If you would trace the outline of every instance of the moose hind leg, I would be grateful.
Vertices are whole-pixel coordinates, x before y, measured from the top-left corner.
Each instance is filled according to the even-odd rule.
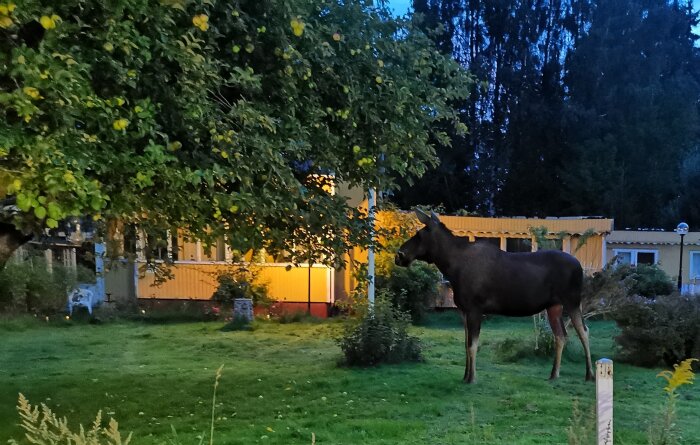
[[[559,373],[561,364],[561,358],[564,347],[566,343],[566,331],[562,319],[562,315],[563,309],[562,305],[555,305],[547,309],[548,318],[555,340],[555,358],[550,376],[550,380],[553,380],[559,377]]]
[[[583,346],[586,357],[586,375],[585,380],[590,381],[594,380],[594,376],[590,351],[589,342],[588,329],[585,325],[582,318],[580,307],[577,307],[569,311],[570,317],[573,325]]]

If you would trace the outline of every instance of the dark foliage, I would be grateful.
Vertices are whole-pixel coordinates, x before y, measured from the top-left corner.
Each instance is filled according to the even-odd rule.
[[[420,322],[425,318],[426,312],[436,300],[438,290],[437,285],[441,276],[435,267],[423,262],[415,262],[409,267],[391,267],[388,276],[380,275],[376,277],[378,290],[383,290],[395,307],[402,311],[409,313],[413,322]]]
[[[42,252],[29,249],[29,254],[21,260],[9,262],[4,269],[0,269],[0,312],[24,312],[48,315],[62,311],[66,308],[68,292],[79,282],[94,282],[95,277],[92,271],[81,266],[74,269],[58,264],[53,264],[50,271]]]
[[[150,324],[161,324],[202,322],[215,321],[220,319],[221,314],[219,308],[203,305],[197,302],[184,301],[178,304],[171,304],[165,307],[148,307],[135,314],[129,316],[126,318]]]
[[[640,296],[648,298],[674,293],[675,286],[667,274],[656,265],[640,265],[633,267],[629,265],[620,265],[616,266],[609,264],[606,268],[589,276],[584,277],[582,296],[582,309],[585,317],[604,316],[616,312],[619,305],[623,303],[627,297]]]
[[[619,360],[642,366],[655,366],[662,362],[669,367],[685,359],[700,356],[700,298],[672,295],[650,299],[638,296],[626,298],[612,315],[622,331],[615,339],[619,347]]]
[[[628,265],[624,265],[614,268],[612,276],[625,284],[628,295],[639,295],[650,298],[657,296],[668,295],[674,292],[675,288],[674,284],[668,275],[656,265],[648,265],[643,264],[632,267]]]
[[[344,355],[343,364],[347,366],[373,366],[382,363],[395,363],[422,360],[419,339],[409,335],[410,317],[407,313],[397,310],[386,297],[382,296],[376,300],[373,310],[368,310],[364,316],[360,318],[356,324],[348,325],[343,334],[337,341]]]
[[[212,298],[215,301],[232,306],[235,299],[244,298],[252,299],[254,306],[265,307],[269,307],[274,301],[269,297],[267,285],[256,280],[256,273],[252,270],[244,268],[238,268],[218,273],[216,277],[219,285]]]

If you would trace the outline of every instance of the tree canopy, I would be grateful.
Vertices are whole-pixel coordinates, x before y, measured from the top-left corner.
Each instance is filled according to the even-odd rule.
[[[434,143],[450,144],[445,127],[454,135],[465,130],[451,104],[466,97],[471,79],[462,67],[435,49],[433,42],[409,22],[392,18],[385,8],[373,6],[371,1],[293,0],[282,2],[243,0],[230,2],[203,0],[111,0],[103,3],[85,0],[27,0],[20,3],[0,3],[0,196],[18,208],[11,222],[23,231],[53,228],[64,218],[88,214],[101,224],[135,223],[152,232],[178,227],[207,242],[224,235],[234,249],[294,250],[312,245],[311,260],[332,262],[351,244],[367,245],[369,224],[358,210],[349,208],[344,198],[329,192],[329,181],[365,188],[380,185],[384,190],[395,188],[397,178],[419,177],[436,160]]]
[[[417,22],[429,33],[439,49],[455,58],[476,77],[468,99],[455,104],[470,132],[465,138],[456,138],[452,147],[439,148],[438,155],[446,163],[428,172],[415,187],[406,187],[394,197],[403,206],[422,204],[443,204],[448,211],[465,210],[485,215],[561,216],[575,214],[600,215],[614,218],[619,227],[674,227],[682,218],[697,227],[700,222],[692,205],[695,189],[687,186],[688,178],[699,175],[694,157],[699,143],[700,52],[694,30],[699,21],[691,3],[668,0],[633,0],[621,2],[592,0],[499,1],[487,0],[414,0]]]

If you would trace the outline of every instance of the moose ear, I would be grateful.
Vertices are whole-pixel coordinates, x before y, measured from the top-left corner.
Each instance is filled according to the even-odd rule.
[[[425,225],[430,225],[432,221],[431,217],[419,209],[415,209],[415,213],[419,221]]]
[[[440,222],[440,221],[437,214],[435,212],[431,211],[431,221],[435,224],[439,224]]]

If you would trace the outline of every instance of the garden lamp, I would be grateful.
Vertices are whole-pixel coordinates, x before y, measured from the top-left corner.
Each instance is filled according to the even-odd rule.
[[[681,292],[682,286],[682,272],[683,254],[683,250],[684,242],[683,244],[684,236],[689,232],[689,226],[684,222],[680,222],[675,230],[680,236],[680,253],[679,268],[678,279],[677,284],[679,292]]]

